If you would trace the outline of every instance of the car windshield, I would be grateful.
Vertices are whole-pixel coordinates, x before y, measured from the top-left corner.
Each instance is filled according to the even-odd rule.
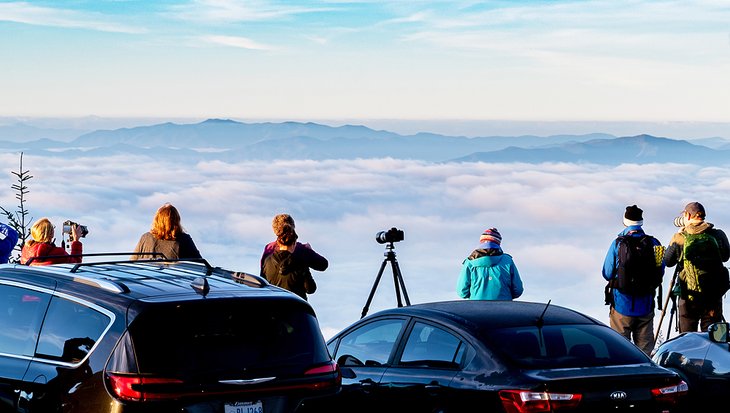
[[[138,316],[129,329],[140,373],[201,379],[210,378],[244,379],[248,377],[296,375],[315,364],[327,362],[329,357],[315,317],[301,303],[279,300],[206,300],[149,306]]]
[[[619,365],[645,363],[649,361],[646,355],[622,336],[605,326],[577,324],[578,325],[548,325],[541,328],[533,326],[506,328],[487,331],[483,339],[498,353],[519,367],[529,369],[543,369],[566,368]]]

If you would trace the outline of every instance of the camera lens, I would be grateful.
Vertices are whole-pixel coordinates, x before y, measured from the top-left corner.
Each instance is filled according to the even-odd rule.
[[[387,231],[381,231],[376,234],[376,241],[381,244],[388,243],[398,242],[404,240],[404,232],[394,227]]]
[[[381,231],[377,233],[375,238],[378,243],[383,244],[387,242],[388,242],[387,236],[387,232],[385,231]]]

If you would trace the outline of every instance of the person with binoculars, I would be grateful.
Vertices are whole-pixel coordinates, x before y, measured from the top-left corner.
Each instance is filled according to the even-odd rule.
[[[71,254],[67,253],[64,248],[54,245],[55,235],[55,227],[48,218],[41,218],[32,225],[31,230],[31,238],[22,246],[20,264],[27,264],[30,260],[30,265],[48,265],[62,263],[79,263],[83,260],[80,255],[83,253],[83,248],[80,238],[84,236],[82,225],[75,224],[71,225],[68,229],[71,250]]]

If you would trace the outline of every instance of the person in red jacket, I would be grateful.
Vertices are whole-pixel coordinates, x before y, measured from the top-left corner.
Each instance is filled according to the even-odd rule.
[[[80,230],[77,225],[72,225],[70,234],[71,242],[71,257],[63,248],[55,246],[54,241],[55,226],[46,218],[41,218],[32,225],[31,230],[31,239],[26,242],[22,249],[20,263],[25,264],[32,258],[34,258],[30,265],[48,265],[62,263],[81,263],[81,257],[73,256],[82,254],[82,244],[79,240],[80,236],[79,232]]]

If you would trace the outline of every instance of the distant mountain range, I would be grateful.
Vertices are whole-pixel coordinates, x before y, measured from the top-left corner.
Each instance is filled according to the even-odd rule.
[[[199,123],[187,124],[165,123],[148,126],[110,130],[98,130],[70,139],[68,130],[44,130],[25,125],[5,126],[0,129],[0,148],[32,154],[52,156],[102,156],[116,154],[150,155],[192,162],[211,159],[233,162],[238,160],[383,158],[410,159],[437,162],[577,162],[607,164],[634,163],[694,163],[719,165],[730,164],[730,141],[720,138],[686,141],[645,135],[622,137],[599,133],[583,135],[463,137],[424,133],[406,135],[354,125],[335,127],[314,123],[289,122],[275,123],[246,123],[229,120],[211,119]]]

